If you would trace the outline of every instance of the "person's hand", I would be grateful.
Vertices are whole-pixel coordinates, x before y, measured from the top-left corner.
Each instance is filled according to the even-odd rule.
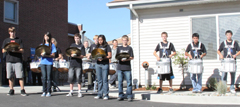
[[[121,61],[124,62],[128,59],[126,58],[122,58]]]
[[[233,54],[233,58],[236,58],[238,56],[234,55]]]
[[[200,58],[203,58],[203,55],[201,55]]]
[[[169,58],[172,58],[172,55],[169,55]]]
[[[188,58],[193,59],[191,55],[188,56],[190,57]]]
[[[161,60],[158,56],[157,59],[157,61],[160,61]]]
[[[7,50],[3,49],[3,53],[7,52]]]
[[[42,51],[41,56],[44,56],[45,54],[45,52],[43,52]]]
[[[220,59],[224,59],[223,55],[219,55]]]
[[[71,57],[75,57],[77,55],[75,54],[71,54]]]
[[[102,61],[104,59],[102,58],[98,58],[98,61]]]

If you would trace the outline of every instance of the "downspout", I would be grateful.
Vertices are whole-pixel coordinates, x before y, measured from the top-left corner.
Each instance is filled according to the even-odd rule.
[[[141,68],[140,61],[140,46],[139,48],[140,44],[140,42],[139,44],[140,40],[139,37],[140,39],[139,35],[140,37],[139,32],[139,17],[137,13],[133,7],[132,3],[131,5],[130,3],[129,7],[133,14],[135,15],[136,19],[137,33],[137,51],[138,57],[133,59],[137,59],[137,71],[139,72],[137,76],[138,83],[137,81],[136,86],[137,89],[139,87],[137,86],[141,84],[140,75],[141,71],[140,73],[140,66]],[[131,42],[133,38],[132,39],[133,35],[131,30]],[[132,45],[132,42],[131,43]]]

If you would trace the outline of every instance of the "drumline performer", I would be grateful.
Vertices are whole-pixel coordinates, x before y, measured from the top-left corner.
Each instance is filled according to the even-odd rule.
[[[89,48],[90,49],[88,41],[84,41],[84,44],[83,44],[85,48],[86,56],[85,55],[83,59],[85,59],[87,56],[89,52]],[[82,74],[82,82],[81,86],[84,87],[85,87],[85,78],[86,74]]]
[[[117,63],[117,59],[115,58],[118,45],[118,42],[115,38],[112,42],[113,45],[112,50],[112,58],[108,60],[110,61],[108,62],[114,63],[116,69],[117,66],[116,61]],[[109,88],[116,88],[116,82],[118,75],[117,71],[116,73],[110,76],[109,83]]]
[[[99,48],[105,51],[106,55],[106,57],[97,59],[97,62],[95,66],[98,82],[98,94],[95,98],[94,96],[95,99],[99,99],[103,97],[103,100],[108,100],[109,98],[109,94],[108,96],[109,92],[108,81],[109,65],[109,58],[110,60],[112,56],[111,55],[111,49],[107,42],[106,43],[106,39],[104,35],[99,35],[98,38],[98,43],[96,47],[97,48]]]
[[[56,50],[57,50],[55,54],[54,61],[56,61],[63,60],[63,56],[61,50],[57,45],[58,44],[56,39],[54,38],[53,37],[51,41],[52,43],[53,44],[54,44],[56,48]],[[59,74],[58,70],[54,70],[56,71],[52,71],[52,78],[55,83],[58,84]],[[53,86],[53,92],[54,92],[58,91],[56,90],[56,86]]]
[[[51,51],[51,55],[45,55],[44,51],[43,53],[41,53],[42,58],[41,56],[40,66],[42,75],[43,93],[41,96],[42,97],[50,97],[51,95],[51,88],[52,80],[51,76],[53,65],[53,58],[55,57],[56,49],[55,45],[51,42],[52,37],[51,33],[48,32],[44,35],[43,42],[41,45],[45,45],[50,47]]]
[[[79,56],[74,55],[76,54],[71,54],[70,61],[70,63],[68,75],[68,81],[70,84],[70,91],[66,96],[68,97],[73,96],[73,92],[74,80],[74,76],[75,74],[78,86],[78,97],[83,97],[81,91],[81,85],[82,79],[81,81],[82,74],[81,76],[82,72],[82,59],[85,55],[85,49],[82,43],[81,42],[81,35],[78,33],[77,32],[74,36],[75,43],[73,43],[69,46],[72,47],[76,47],[81,50],[81,55]]]
[[[230,53],[235,60],[236,60],[236,58],[240,53],[240,49],[238,43],[232,39],[232,36],[233,34],[231,30],[227,30],[225,33],[225,34],[227,38],[227,40],[223,41],[220,46],[217,52],[221,60],[222,59],[226,57],[227,57],[229,51]],[[232,93],[236,93],[234,85],[235,83],[235,78],[236,72],[230,72],[231,77],[231,81],[230,92]],[[223,81],[227,81],[227,74],[226,72],[222,72],[222,77],[221,77]],[[221,54],[221,51],[224,51],[224,55]],[[229,45],[230,47],[227,46]],[[229,48],[230,50],[227,49]]]
[[[164,53],[164,48],[163,50],[164,46],[166,50],[165,49],[166,56],[167,58],[171,58],[176,55],[176,51],[174,46],[171,42],[167,41],[168,36],[167,32],[162,32],[161,36],[162,40],[162,42],[158,43],[153,54],[156,58],[158,62],[159,61],[161,60],[160,57],[162,57]],[[172,65],[170,61],[170,74],[162,74],[158,75],[159,77],[159,83],[160,87],[157,92],[158,93],[162,93],[162,85],[163,81],[165,81],[166,78],[169,82],[169,86],[170,86],[169,92],[173,92],[172,85],[172,79],[174,79],[173,71],[172,69]],[[158,50],[159,52],[159,57],[157,54]],[[173,52],[171,55],[172,50]]]
[[[20,38],[16,37],[16,31],[15,27],[10,27],[8,30],[9,35],[10,37],[5,39],[3,42],[2,47],[2,53],[6,55],[6,67],[7,77],[9,84],[10,90],[8,94],[6,95],[14,95],[14,78],[13,78],[14,76],[19,79],[19,83],[21,88],[21,95],[23,96],[27,96],[27,95],[24,88],[23,71],[23,66],[22,61],[23,63],[22,56],[23,52],[24,52],[22,40]],[[20,45],[20,49],[18,50],[9,52],[6,50],[4,48],[7,43],[12,43],[10,42],[14,42],[19,44]]]
[[[135,59],[134,58],[133,50],[131,46],[128,45],[128,43],[129,39],[127,35],[123,35],[122,37],[122,41],[123,45],[118,47],[117,50],[116,54],[123,53],[127,53],[131,56],[127,59],[123,59],[119,60],[118,67],[117,65],[118,80],[119,96],[117,100],[120,101],[124,100],[123,85],[123,81],[125,76],[127,83],[127,93],[126,91],[127,97],[129,102],[132,101],[133,97],[132,92],[132,79],[131,64],[131,60]]]
[[[192,38],[193,42],[188,45],[186,49],[185,54],[187,56],[191,59],[194,59],[196,57],[201,59],[201,61],[203,57],[206,56],[207,51],[206,50],[205,45],[203,43],[199,42],[199,35],[198,33],[194,33],[192,36]],[[196,74],[194,74],[190,73],[190,78],[192,82],[193,89],[192,92],[194,93],[198,93],[196,92],[200,93],[203,91],[201,91],[202,87],[202,73]],[[190,55],[189,53],[190,51]],[[197,79],[196,77],[197,75]]]

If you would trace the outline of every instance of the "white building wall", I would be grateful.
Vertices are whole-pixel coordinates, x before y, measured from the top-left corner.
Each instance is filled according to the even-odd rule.
[[[131,13],[132,31],[132,45],[134,53],[135,58],[133,61],[132,69],[133,73],[133,80],[139,78],[140,85],[145,85],[145,70],[140,66],[140,72],[136,70],[139,65],[137,62],[139,56],[140,55],[140,63],[145,62],[143,61],[148,61],[150,65],[149,68],[149,85],[153,85],[155,83],[157,86],[159,83],[157,78],[157,74],[154,74],[156,59],[153,54],[154,50],[159,42],[161,41],[161,34],[164,30],[169,34],[168,40],[174,44],[176,50],[179,51],[184,48],[184,50],[191,41],[191,25],[190,18],[191,16],[202,15],[216,14],[235,13],[240,12],[240,3],[238,0],[237,2],[225,3],[218,3],[206,4],[186,6],[168,7],[148,9],[142,9],[136,10],[140,18],[139,26],[140,32],[139,34],[140,38],[140,54],[137,51],[137,31],[138,27],[136,25],[137,22],[135,16]],[[204,60],[204,70],[202,82],[205,84],[210,76],[214,75],[214,77],[219,76],[218,72],[218,68],[220,68],[221,64],[219,60]],[[179,70],[178,66],[173,64],[173,70],[175,78],[173,81],[173,85],[179,86],[183,82],[182,74]],[[191,85],[189,76],[185,76],[185,81],[187,85]],[[236,81],[240,81],[240,76],[239,78],[240,71],[239,67],[236,77]],[[228,83],[230,83],[230,76],[228,73]],[[238,60],[238,66],[240,66],[240,60]],[[168,82],[164,82],[164,85],[168,85]],[[179,9],[183,9],[183,12],[180,12]],[[215,70],[215,74],[213,73]]]

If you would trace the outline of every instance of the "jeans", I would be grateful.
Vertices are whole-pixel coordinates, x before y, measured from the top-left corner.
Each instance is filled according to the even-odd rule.
[[[95,67],[96,67],[96,71],[98,82],[98,96],[101,97],[103,96],[104,97],[109,97],[108,94],[109,94],[108,79],[109,68],[109,64],[96,64]],[[104,93],[104,96],[103,95]]]
[[[51,77],[52,65],[48,65],[42,64],[39,66],[41,67],[42,79],[43,88],[43,92],[47,92],[45,93],[50,92],[51,92],[51,80],[52,82]]]
[[[54,70],[56,71],[52,71],[52,80],[57,84],[58,84],[59,74],[58,70]],[[56,89],[56,87],[52,84],[54,89]]]
[[[202,73],[198,74],[194,74],[190,73],[190,78],[192,82],[193,90],[194,91],[198,91],[202,89]],[[197,79],[196,77],[197,75]]]
[[[235,85],[235,78],[236,72],[230,72],[231,78],[231,83],[230,90],[235,90],[234,83]],[[227,83],[227,72],[222,72],[222,76],[221,77],[222,81],[226,81]]]
[[[119,98],[123,98],[124,97],[123,88],[123,77],[125,77],[127,82],[127,91],[126,95],[127,93],[127,98],[133,98],[132,91],[132,76],[131,71],[126,71],[118,70],[118,80],[119,84],[118,82],[119,94]]]
[[[118,77],[118,73],[116,72],[115,74],[111,75],[109,80],[109,84],[113,85],[117,84],[114,82],[116,81]]]
[[[77,83],[80,84],[81,84],[82,79],[81,81],[82,74],[81,76],[82,72],[82,69],[79,67],[71,67],[69,68],[68,77],[68,82],[72,84],[75,82],[74,79],[75,81],[74,76],[76,76]]]

